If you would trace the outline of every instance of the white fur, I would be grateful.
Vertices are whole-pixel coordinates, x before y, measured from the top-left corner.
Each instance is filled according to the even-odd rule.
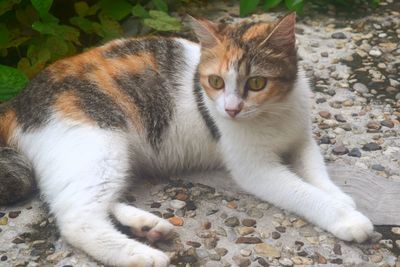
[[[251,193],[262,199],[301,215],[344,240],[364,241],[372,231],[372,223],[354,208],[354,202],[330,181],[318,148],[312,139],[308,105],[309,87],[301,73],[293,90],[283,103],[265,105],[258,117],[238,120],[229,118],[225,113],[225,100],[213,102],[204,96],[206,103],[222,134],[219,144],[212,137],[198,111],[193,92],[193,76],[200,58],[200,50],[198,45],[182,39],[175,40],[184,46],[185,61],[187,65],[186,71],[180,74],[182,86],[175,96],[176,111],[158,153],[154,153],[151,147],[133,127],[128,131],[104,130],[93,125],[81,124],[61,118],[55,113],[50,122],[38,130],[26,132],[18,131],[15,139],[19,148],[32,161],[42,194],[56,217],[62,235],[71,243],[104,263],[119,266],[147,266],[164,267],[168,265],[168,257],[161,252],[127,237],[114,228],[108,217],[111,212],[123,224],[131,227],[136,234],[153,239],[167,235],[172,228],[168,222],[149,213],[117,202],[118,194],[124,187],[132,159],[165,172],[176,171],[188,168],[216,168],[224,162],[238,184]],[[281,162],[283,155],[291,155],[293,171]],[[236,80],[236,74],[231,72],[231,78]]]

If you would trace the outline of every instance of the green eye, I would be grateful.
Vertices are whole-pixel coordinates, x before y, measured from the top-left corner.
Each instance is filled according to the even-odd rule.
[[[224,82],[223,78],[219,77],[221,76],[215,75],[210,75],[208,79],[210,85],[215,89],[222,89],[224,86]]]
[[[252,77],[247,80],[247,86],[249,90],[255,91],[259,91],[263,89],[266,86],[267,80],[265,77],[257,76],[256,77]]]

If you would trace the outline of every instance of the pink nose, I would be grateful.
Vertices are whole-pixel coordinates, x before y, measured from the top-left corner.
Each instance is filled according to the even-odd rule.
[[[239,109],[225,109],[225,110],[229,115],[230,117],[234,118],[241,110]]]

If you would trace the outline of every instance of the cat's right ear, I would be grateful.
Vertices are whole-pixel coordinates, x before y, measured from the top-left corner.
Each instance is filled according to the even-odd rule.
[[[192,29],[195,33],[203,49],[204,48],[209,49],[214,47],[215,46],[220,44],[221,42],[218,37],[217,30],[217,25],[214,23],[205,19],[196,19],[193,17],[189,15],[187,15],[190,25]]]

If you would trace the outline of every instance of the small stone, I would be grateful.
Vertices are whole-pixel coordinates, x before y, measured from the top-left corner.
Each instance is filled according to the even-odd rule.
[[[335,114],[334,116],[337,121],[340,122],[346,122],[346,120],[343,115],[339,114]]]
[[[342,255],[341,246],[340,244],[336,243],[333,248],[333,252],[337,255]]]
[[[336,144],[332,150],[332,153],[335,155],[343,155],[348,153],[349,152],[347,148],[344,145],[340,144]]]
[[[224,221],[224,223],[225,225],[230,227],[234,227],[239,225],[239,219],[236,217],[230,217],[228,218]]]
[[[168,219],[174,217],[174,214],[171,212],[167,212],[162,215],[164,217],[162,218]]]
[[[289,267],[293,266],[293,263],[290,259],[286,258],[282,258],[284,259],[280,259],[279,262],[282,266]]]
[[[211,228],[211,222],[210,221],[206,221],[202,223],[202,228],[207,230]]]
[[[218,228],[215,230],[215,232],[217,235],[226,237],[227,235],[227,234],[224,228],[220,227],[216,227]]]
[[[324,256],[317,252],[314,254],[316,255],[316,259],[319,264],[327,264],[327,260]]]
[[[5,255],[3,255],[2,257],[1,255],[0,261],[5,261],[9,258]]]
[[[337,93],[336,92],[334,89],[328,89],[326,92],[328,95],[333,96]]]
[[[321,111],[318,113],[322,118],[329,119],[331,118],[331,113],[327,111]]]
[[[353,100],[349,99],[345,100],[342,104],[344,105],[342,106],[349,107],[350,107],[354,105],[354,104]]]
[[[196,210],[197,208],[197,207],[194,202],[194,201],[189,200],[187,201],[186,202],[186,210],[188,211],[192,210]]]
[[[383,256],[378,254],[374,255],[372,255],[369,257],[372,262],[377,263],[381,262],[383,258]]]
[[[228,252],[228,250],[224,248],[215,248],[216,253],[222,257],[226,255]]]
[[[258,218],[262,218],[264,214],[263,213],[260,209],[254,208],[252,208],[248,210],[247,213],[250,217]]]
[[[265,267],[269,267],[269,264],[268,263],[264,258],[260,257],[260,259],[259,257],[257,261],[261,266]]]
[[[249,227],[251,227],[255,225],[256,224],[256,220],[248,218],[247,219],[243,219],[242,221],[242,225]]]
[[[211,249],[215,248],[218,242],[218,237],[214,236],[212,236],[212,237],[204,239],[204,247],[207,249]]]
[[[234,257],[232,258],[235,263],[236,263],[238,267],[246,267],[250,265],[251,263],[250,259],[246,258],[243,258],[243,257],[239,255],[234,255],[236,256],[232,256]]]
[[[400,249],[400,240],[396,240],[395,243],[398,249]]]
[[[189,197],[186,193],[180,192],[174,197],[178,200],[185,201],[189,199]]]
[[[172,217],[167,220],[172,224],[176,226],[182,226],[184,224],[184,220],[182,218],[175,216]]]
[[[246,237],[242,236],[237,239],[235,243],[238,244],[255,244],[262,243],[262,240],[260,238],[256,237]]]
[[[296,220],[293,224],[294,228],[301,228],[307,225],[308,223],[301,219]]]
[[[227,203],[227,207],[231,209],[237,209],[238,207],[237,203],[235,201],[231,201]]]
[[[378,132],[381,127],[380,123],[379,123],[375,121],[371,121],[365,126],[368,128],[368,132]]]
[[[394,126],[394,122],[390,120],[384,120],[380,122],[381,125],[389,128],[393,128]]]
[[[214,261],[220,261],[221,260],[221,256],[215,253],[210,253],[209,256],[210,259]]]
[[[379,241],[379,245],[380,244],[389,249],[393,249],[393,241],[389,239],[383,239]]]
[[[357,158],[361,157],[361,153],[359,149],[357,148],[353,148],[353,150],[352,148],[348,154],[349,156],[354,157],[359,157]]]
[[[254,246],[254,250],[256,254],[261,256],[275,258],[280,258],[281,254],[279,250],[272,246],[268,244],[262,243],[263,244],[258,244]]]
[[[356,83],[353,85],[353,89],[359,93],[362,94],[368,93],[369,90],[368,89],[364,84],[360,83]]]
[[[325,51],[323,52],[322,52],[319,54],[323,57],[328,57],[329,55],[329,53]]]
[[[186,206],[186,202],[184,201],[179,200],[177,199],[173,199],[175,200],[171,200],[170,203],[171,208],[179,210],[180,209],[184,208]]]
[[[278,232],[283,233],[287,232],[286,231],[286,228],[282,226],[279,226],[275,228]]]
[[[382,53],[378,48],[374,48],[369,51],[369,55],[374,57],[378,57],[382,55]]]
[[[8,215],[8,217],[13,219],[18,217],[20,215],[21,211],[10,211]]]
[[[153,202],[150,206],[152,208],[160,208],[161,207],[161,203],[157,202]]]
[[[330,262],[336,264],[343,264],[343,260],[339,258],[335,258],[337,259],[331,259]]]
[[[241,255],[245,257],[247,257],[251,255],[252,251],[247,249],[241,249],[240,252]]]
[[[190,246],[195,248],[199,248],[201,245],[201,243],[194,241],[187,241],[186,244]]]
[[[396,235],[400,235],[400,227],[392,227],[391,230],[392,233]]]
[[[17,244],[25,243],[25,240],[19,237],[16,237],[13,241],[12,239],[12,243]]]
[[[237,230],[239,234],[239,235],[244,236],[250,234],[254,232],[254,228],[253,227],[249,227],[245,226],[243,227],[239,227]]]
[[[385,169],[385,167],[379,164],[374,164],[370,167],[374,170],[379,171],[384,171]]]
[[[274,239],[279,239],[281,236],[282,235],[278,232],[274,231],[271,233],[271,237]]]
[[[0,225],[7,225],[8,221],[8,217],[4,217],[0,218]]]
[[[317,104],[320,104],[326,102],[326,99],[324,98],[317,98],[316,101]]]
[[[7,213],[1,212],[0,213],[0,218],[4,217],[6,214]]]
[[[381,150],[382,148],[381,146],[376,143],[372,142],[366,144],[361,148],[365,151],[374,151]]]
[[[293,257],[292,256],[291,261],[296,265],[309,265],[313,264],[313,260],[309,258],[297,256]]]
[[[345,34],[342,32],[336,32],[334,33],[330,36],[334,39],[345,39],[347,38]]]

